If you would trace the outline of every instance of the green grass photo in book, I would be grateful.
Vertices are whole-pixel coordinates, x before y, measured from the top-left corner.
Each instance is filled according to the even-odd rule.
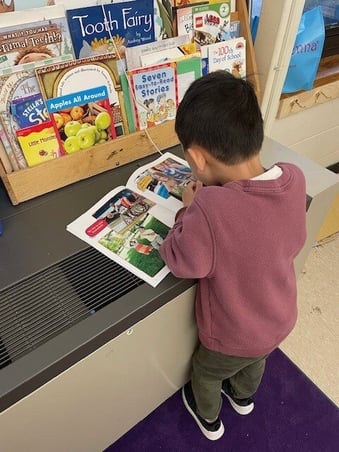
[[[152,162],[142,166],[132,173],[125,186],[119,186],[113,189],[85,212],[66,227],[67,230],[154,287],[159,284],[170,271],[162,260],[158,250],[174,223],[176,212],[183,206],[181,196],[183,188],[193,177],[186,161],[171,153],[167,152]]]

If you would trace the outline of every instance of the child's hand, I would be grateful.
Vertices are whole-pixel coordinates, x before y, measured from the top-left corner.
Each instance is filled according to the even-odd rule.
[[[194,198],[197,191],[202,188],[203,184],[199,181],[195,181],[197,182],[190,182],[186,185],[184,189],[183,188],[182,197],[183,204],[186,208],[187,207],[191,204]]]

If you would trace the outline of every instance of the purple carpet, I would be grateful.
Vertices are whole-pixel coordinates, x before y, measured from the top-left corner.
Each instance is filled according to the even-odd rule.
[[[279,348],[268,358],[264,378],[255,398],[256,408],[249,416],[241,416],[234,412],[226,400],[224,400],[221,415],[225,428],[225,434],[220,440],[213,442],[208,440],[203,436],[192,418],[183,406],[181,395],[181,390],[177,392],[128,432],[108,448],[104,452],[152,452],[156,451],[171,452],[203,452],[207,451],[236,452],[334,452],[339,450],[339,410],[286,356]]]

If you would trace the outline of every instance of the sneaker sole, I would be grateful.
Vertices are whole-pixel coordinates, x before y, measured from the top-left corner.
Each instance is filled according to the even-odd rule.
[[[182,389],[182,398],[185,406],[188,411],[194,419],[204,436],[210,440],[213,441],[220,439],[223,436],[224,432],[224,426],[222,422],[221,420],[220,422],[220,427],[218,431],[214,432],[212,432],[204,428],[204,427],[200,422],[200,421],[194,412],[189,405],[186,399],[184,391],[184,386]]]
[[[249,404],[251,405],[245,406],[241,406],[237,405],[229,395],[223,390],[221,390],[222,394],[224,394],[227,398],[232,407],[237,413],[241,415],[245,415],[249,414],[253,411],[254,407],[254,403]]]

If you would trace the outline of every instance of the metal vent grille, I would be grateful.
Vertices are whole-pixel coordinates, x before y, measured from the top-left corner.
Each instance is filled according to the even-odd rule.
[[[144,282],[91,247],[87,248],[57,264],[0,292],[0,369],[8,365],[58,334],[121,297]]]

